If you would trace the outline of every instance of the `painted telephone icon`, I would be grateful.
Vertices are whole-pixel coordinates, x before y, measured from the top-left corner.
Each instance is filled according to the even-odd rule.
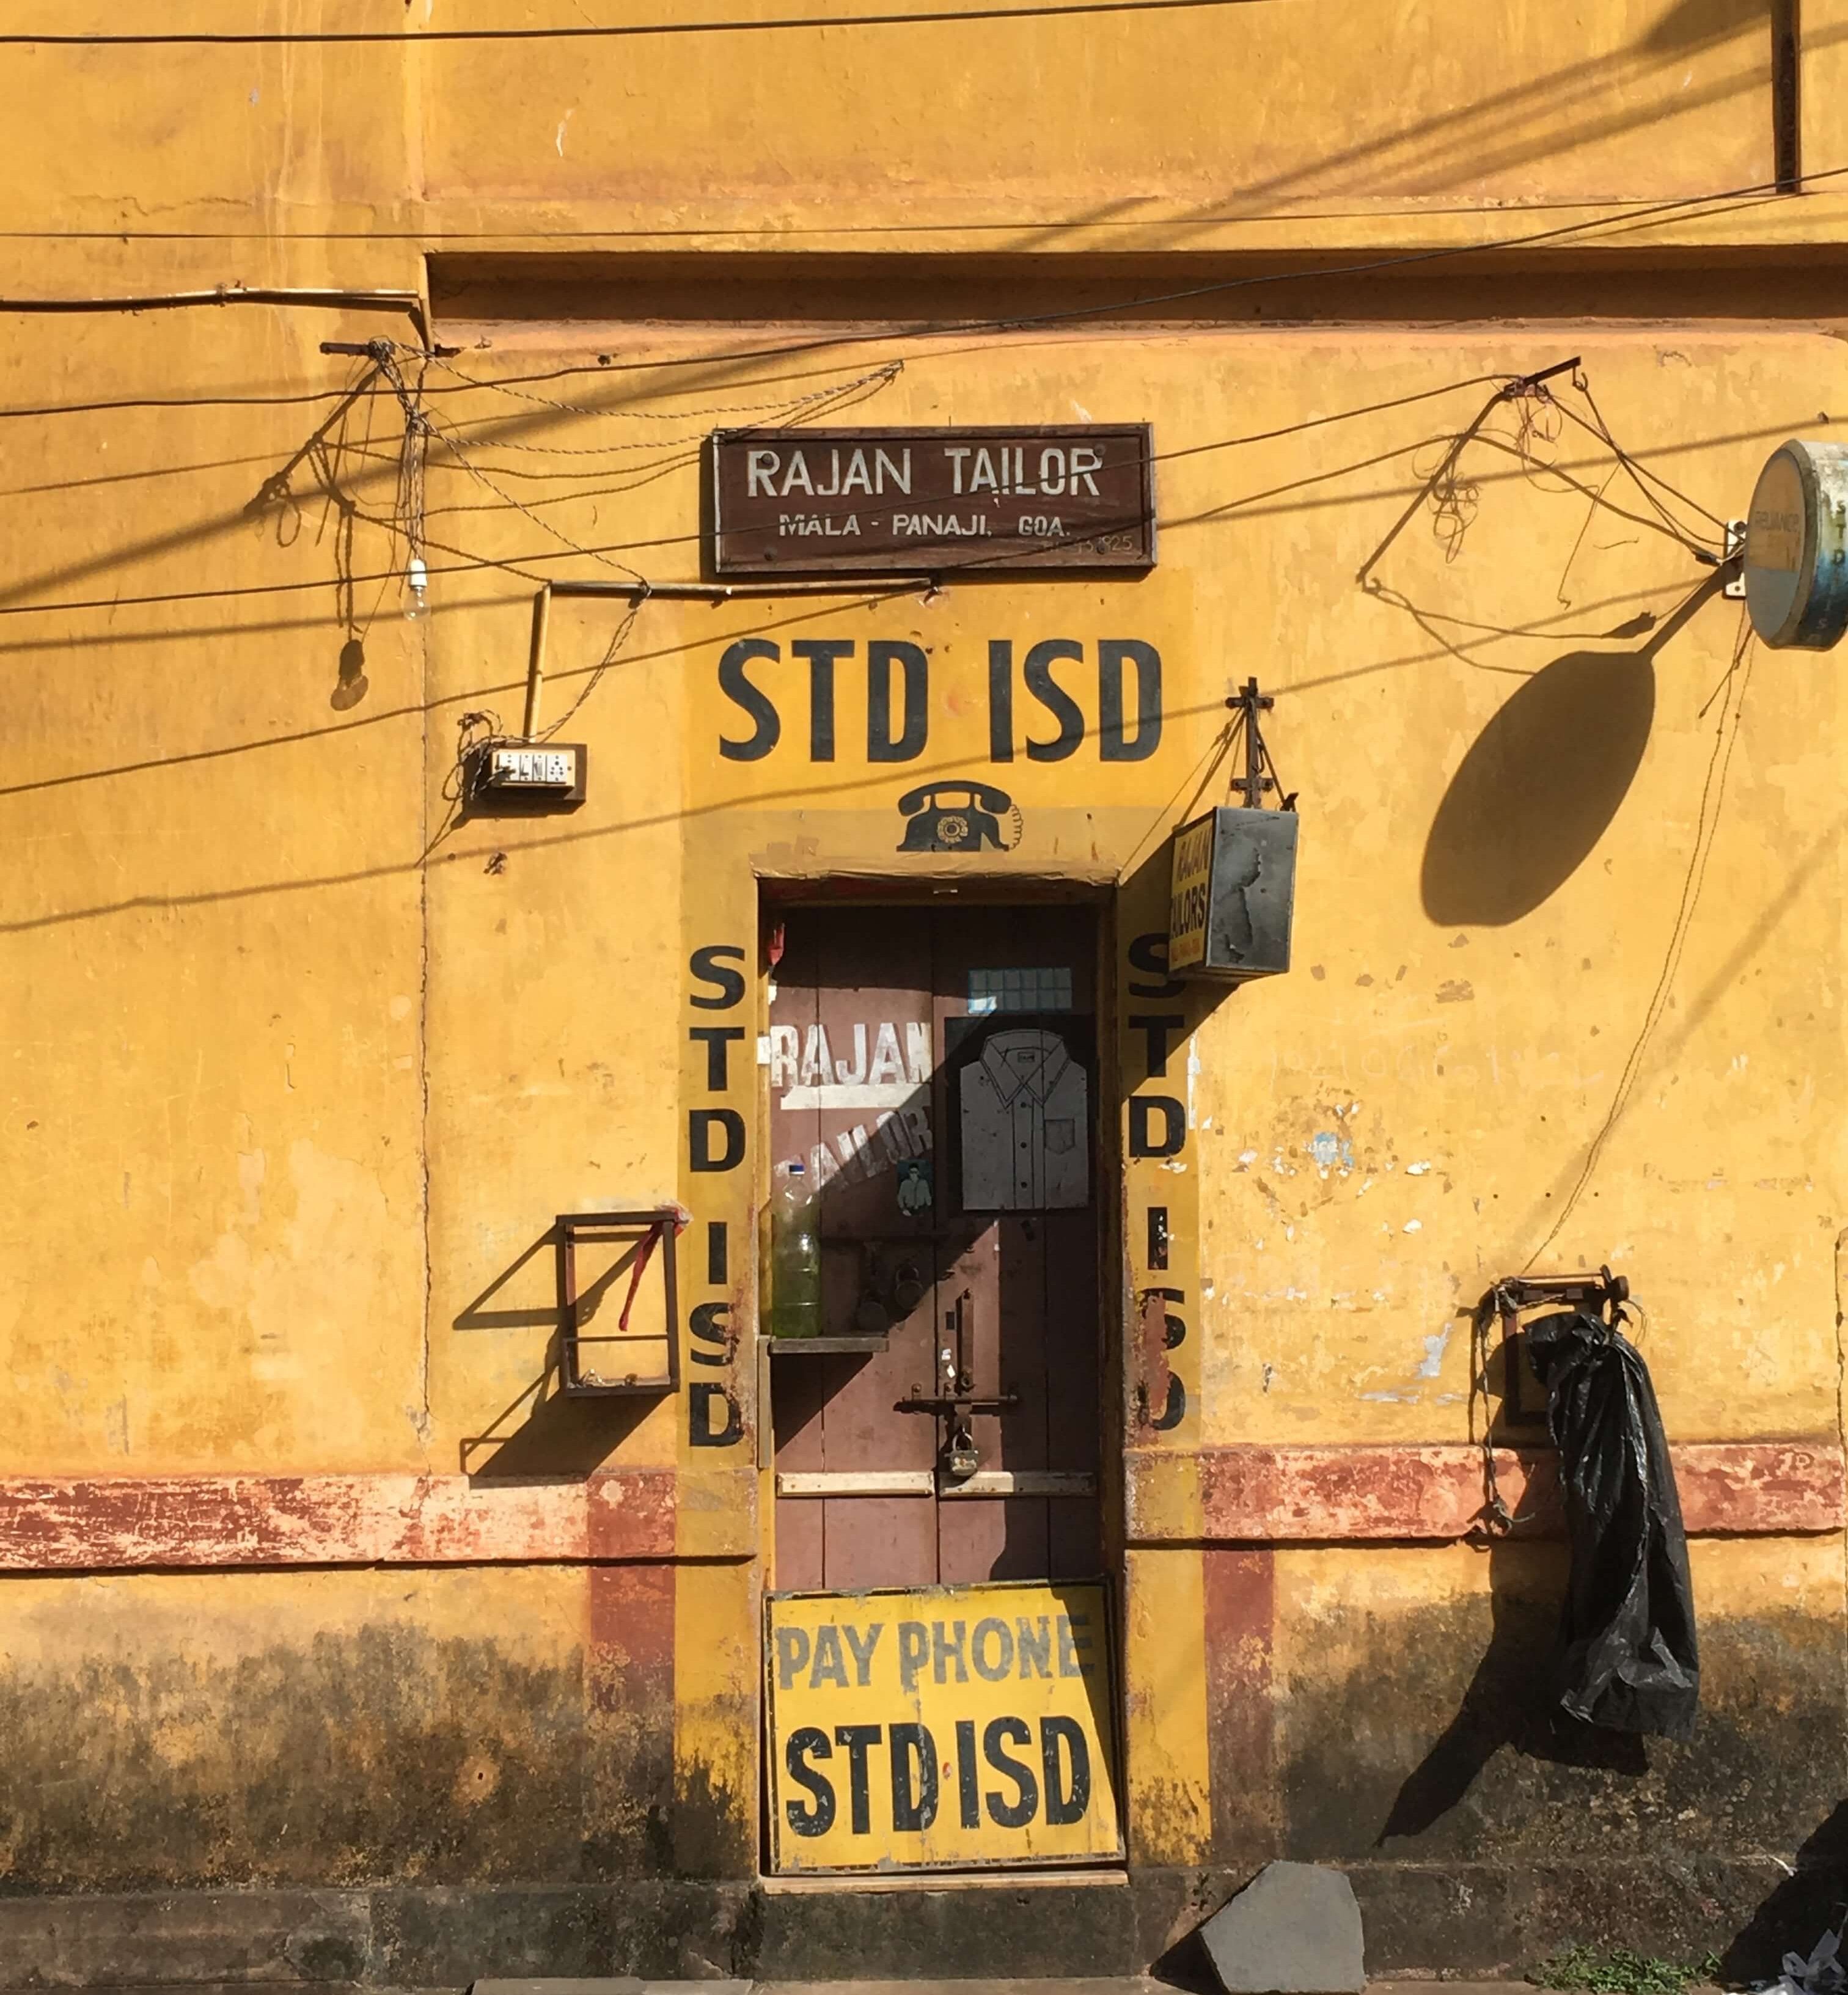
[[[1008,849],[1018,841],[1022,827],[1020,814],[1006,791],[970,781],[950,781],[912,790],[898,798],[898,809],[909,820],[898,850],[902,852],[965,852]],[[1003,813],[1008,819],[1004,836]]]

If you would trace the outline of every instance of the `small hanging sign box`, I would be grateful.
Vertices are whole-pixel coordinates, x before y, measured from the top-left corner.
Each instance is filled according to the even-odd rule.
[[[1178,829],[1174,837],[1169,948],[1169,967],[1176,973],[1233,982],[1289,970],[1299,819],[1293,811],[1221,806]]]
[[[1168,963],[1176,973],[1230,982],[1285,972],[1290,967],[1298,822],[1293,793],[1283,798],[1283,809],[1261,809],[1262,798],[1280,787],[1260,728],[1261,716],[1274,704],[1251,678],[1225,704],[1240,716],[1246,767],[1231,787],[1244,792],[1244,805],[1219,807],[1179,828],[1174,833]]]

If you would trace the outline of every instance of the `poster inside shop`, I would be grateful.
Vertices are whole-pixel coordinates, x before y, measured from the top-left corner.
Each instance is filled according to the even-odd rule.
[[[1100,1584],[1030,1581],[838,1594],[770,1595],[766,1603],[772,1865],[778,1873],[1065,1863],[1113,1859],[1123,1853],[1116,1769],[1114,1684],[1104,1589]]]

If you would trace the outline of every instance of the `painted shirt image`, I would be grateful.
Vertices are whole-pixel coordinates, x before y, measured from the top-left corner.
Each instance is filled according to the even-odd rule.
[[[1088,1203],[1087,1078],[1084,1067],[1073,1059],[1060,1035],[1043,1028],[1025,1027],[996,1033],[988,1040],[978,1059],[963,1070],[960,1080],[963,1205],[971,1210],[1040,1210],[1082,1207]]]

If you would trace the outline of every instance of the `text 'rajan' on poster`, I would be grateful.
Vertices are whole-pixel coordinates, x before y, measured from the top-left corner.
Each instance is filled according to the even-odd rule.
[[[851,1594],[771,1595],[766,1603],[772,1853],[778,1873],[1066,1863],[1111,1859],[1122,1853],[1116,1776],[1111,1654],[1103,1587],[1097,1585],[1033,1581]]]
[[[717,431],[709,441],[713,568],[719,575],[846,572],[923,576],[960,567],[1006,574],[1063,569],[1143,569],[1154,565],[1156,550],[1152,432],[1146,424],[1044,428]]]

